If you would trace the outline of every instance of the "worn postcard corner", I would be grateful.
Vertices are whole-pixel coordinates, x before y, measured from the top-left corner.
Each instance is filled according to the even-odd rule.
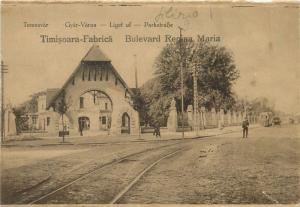
[[[248,205],[299,205],[300,197],[299,175],[300,151],[300,140],[299,21],[299,4],[295,2],[181,2],[155,2],[77,1],[43,2],[2,1],[1,9],[1,205],[8,206],[16,205],[105,206],[112,204],[133,206]]]

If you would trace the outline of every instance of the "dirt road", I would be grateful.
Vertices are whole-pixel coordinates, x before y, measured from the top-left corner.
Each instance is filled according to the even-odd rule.
[[[7,189],[2,192],[2,203],[62,203],[75,204],[86,203],[111,203],[117,195],[120,195],[115,203],[177,203],[196,204],[207,203],[211,204],[236,203],[299,203],[299,186],[300,148],[299,125],[267,128],[260,128],[251,130],[247,139],[242,139],[240,133],[233,133],[202,139],[148,143],[139,143],[119,145],[93,146],[66,146],[43,148],[43,150],[53,151],[53,156],[30,162],[25,165],[11,164],[9,168],[2,170],[2,189]],[[18,153],[29,153],[39,149],[18,148]],[[29,185],[35,186],[27,189]]]

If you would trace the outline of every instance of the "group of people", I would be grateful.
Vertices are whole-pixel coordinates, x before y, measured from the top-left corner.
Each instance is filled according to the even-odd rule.
[[[248,136],[248,132],[249,122],[247,117],[245,117],[242,123],[243,133],[243,138],[247,138]],[[157,137],[161,137],[160,128],[160,127],[157,123],[154,127],[153,135]]]

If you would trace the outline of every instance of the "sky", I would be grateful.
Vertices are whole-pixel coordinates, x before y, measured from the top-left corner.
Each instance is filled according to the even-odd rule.
[[[180,36],[178,26],[183,28],[183,36],[189,36],[196,37],[200,35],[220,37],[221,41],[212,43],[225,47],[232,52],[240,77],[236,82],[233,90],[241,97],[249,99],[260,97],[266,97],[274,103],[276,109],[291,113],[300,113],[299,108],[300,85],[299,76],[299,43],[298,8],[290,6],[279,5],[275,6],[257,5],[253,7],[239,7],[227,4],[157,4],[126,6],[91,4],[76,4],[8,4],[3,6],[1,18],[1,51],[2,59],[9,69],[9,73],[5,74],[5,101],[17,105],[27,100],[31,94],[50,88],[60,88],[93,44],[89,42],[71,43],[42,43],[40,35],[67,37],[82,37],[83,35],[112,36],[114,42],[104,43],[97,43],[102,51],[111,59],[112,63],[128,85],[134,88],[134,66],[136,61],[139,85],[141,85],[153,77],[154,68],[153,63],[163,47],[167,44],[163,39],[164,35]],[[161,42],[151,43],[131,43],[125,42],[125,35],[154,36],[161,35]],[[173,28],[147,28],[143,27],[144,22],[168,22],[173,24]],[[91,28],[70,28],[65,26],[66,22],[77,23],[85,22],[98,25]],[[48,28],[32,28],[24,27],[24,22],[31,23],[48,23]],[[127,23],[137,26],[115,28],[109,27],[109,23],[123,23],[123,27]],[[182,14],[179,18],[175,17]]]

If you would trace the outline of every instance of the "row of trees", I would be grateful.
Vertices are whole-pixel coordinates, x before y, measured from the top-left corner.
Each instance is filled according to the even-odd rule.
[[[208,108],[220,108],[229,109],[233,107],[235,103],[234,95],[232,92],[232,87],[235,81],[239,77],[239,73],[234,63],[233,56],[226,48],[202,42],[179,42],[169,44],[164,48],[156,59],[154,64],[155,72],[155,77],[144,84],[140,89],[140,93],[136,95],[137,104],[141,115],[141,120],[149,124],[155,124],[166,125],[168,114],[168,110],[170,106],[170,101],[175,97],[177,108],[181,108],[181,89],[180,64],[182,64],[183,70],[184,92],[184,109],[186,110],[187,106],[193,103],[193,80],[192,71],[195,66],[196,72],[198,88],[199,104]]]
[[[234,62],[233,54],[224,47],[213,45],[203,42],[181,42],[183,43],[178,42],[166,45],[161,52],[154,63],[155,72],[154,78],[145,83],[134,97],[135,101],[135,107],[139,110],[142,122],[152,125],[157,124],[165,126],[169,113],[170,101],[175,97],[177,109],[181,109],[181,86],[180,67],[181,61],[183,68],[184,92],[184,110],[186,110],[187,106],[193,103],[193,79],[192,72],[194,66],[196,69],[196,73],[198,88],[199,105],[204,106],[208,109],[214,108],[218,110],[221,108],[225,110],[243,110],[247,108],[258,112],[267,110],[271,110],[267,103],[262,104],[262,100],[247,101],[240,99],[233,93],[232,88],[235,82],[239,77],[239,73]]]

